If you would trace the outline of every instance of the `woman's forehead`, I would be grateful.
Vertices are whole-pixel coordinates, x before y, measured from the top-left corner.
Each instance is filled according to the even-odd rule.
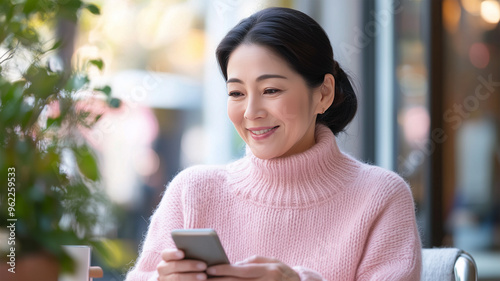
[[[284,76],[292,75],[294,71],[290,68],[288,63],[281,57],[269,48],[261,45],[253,44],[240,44],[231,54],[228,61],[227,74],[228,72],[228,79],[235,78],[241,79],[244,77],[254,77],[255,79],[259,76],[266,74],[271,75],[276,74]]]

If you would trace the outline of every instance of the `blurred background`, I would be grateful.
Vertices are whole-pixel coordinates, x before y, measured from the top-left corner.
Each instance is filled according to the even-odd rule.
[[[418,220],[424,247],[456,247],[470,252],[477,261],[480,280],[500,280],[500,25],[500,0],[256,0],[94,0],[102,15],[84,12],[76,25],[61,29],[60,34],[74,42],[66,45],[65,53],[76,66],[81,59],[101,57],[105,65],[104,71],[90,72],[92,83],[111,85],[113,96],[122,99],[121,107],[105,113],[86,137],[98,153],[105,191],[122,210],[107,235],[116,254],[106,263],[104,280],[121,280],[135,261],[140,243],[147,229],[149,219],[168,183],[183,168],[197,164],[225,164],[243,155],[244,145],[227,117],[225,83],[216,63],[214,51],[219,41],[238,21],[261,9],[272,6],[291,7],[307,13],[322,25],[330,37],[336,58],[351,76],[356,88],[360,105],[357,116],[340,140],[343,150],[360,159],[398,172],[411,184],[416,203]]]

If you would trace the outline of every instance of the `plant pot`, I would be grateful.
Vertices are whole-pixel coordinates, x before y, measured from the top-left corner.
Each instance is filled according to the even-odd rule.
[[[39,252],[41,253],[33,253],[16,259],[15,264],[15,273],[9,272],[8,269],[12,267],[6,262],[0,263],[0,280],[17,281],[57,281],[59,273],[59,264],[56,258],[50,254]]]

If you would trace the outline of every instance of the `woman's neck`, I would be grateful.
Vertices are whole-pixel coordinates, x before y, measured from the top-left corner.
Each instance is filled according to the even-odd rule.
[[[360,163],[340,151],[336,143],[335,136],[325,125],[317,125],[315,134],[316,144],[306,151],[288,156],[266,160],[260,159],[248,152],[245,158],[233,163],[228,166],[230,184],[237,194],[257,203],[277,207],[301,207],[318,203],[331,198],[355,178]]]

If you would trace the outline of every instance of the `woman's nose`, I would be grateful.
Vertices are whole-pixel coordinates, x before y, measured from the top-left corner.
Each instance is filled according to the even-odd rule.
[[[261,100],[257,97],[249,97],[247,101],[244,117],[245,119],[252,120],[266,117],[266,111],[264,105],[263,105]]]

